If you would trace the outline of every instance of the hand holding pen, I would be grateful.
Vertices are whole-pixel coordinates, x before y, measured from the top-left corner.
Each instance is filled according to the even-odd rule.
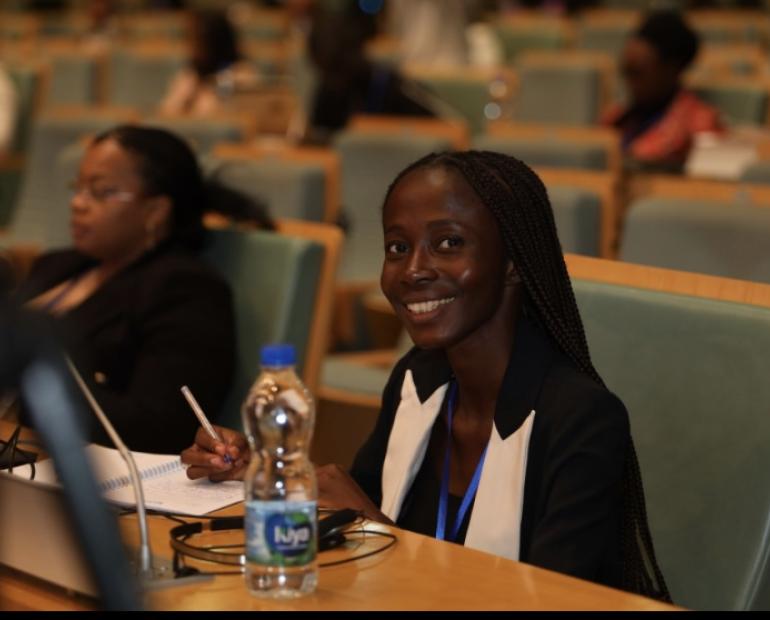
[[[201,423],[201,427],[196,434],[194,445],[181,452],[181,460],[187,466],[187,476],[192,479],[207,477],[214,481],[241,479],[250,455],[245,436],[237,431],[217,426],[212,426],[188,388],[184,385],[182,392],[194,413]]]

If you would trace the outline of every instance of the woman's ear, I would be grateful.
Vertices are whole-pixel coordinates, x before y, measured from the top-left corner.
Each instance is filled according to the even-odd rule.
[[[170,230],[172,215],[172,205],[170,199],[164,195],[149,198],[150,211],[148,217],[148,224],[152,229],[166,233]]]
[[[521,278],[518,271],[514,265],[512,261],[508,261],[506,266],[505,281],[506,286],[515,286],[521,284]]]

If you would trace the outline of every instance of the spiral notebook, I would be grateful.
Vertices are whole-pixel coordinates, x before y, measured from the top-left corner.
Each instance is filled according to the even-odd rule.
[[[243,482],[231,482],[213,483],[206,480],[189,480],[178,455],[132,452],[142,481],[146,507],[151,510],[195,516],[200,516],[244,500]],[[91,444],[85,448],[104,496],[109,502],[128,507],[135,507],[136,503],[127,467],[117,450]],[[36,463],[35,481],[51,484],[58,484],[53,464],[50,459]],[[13,474],[29,478],[32,469],[28,466],[14,468]]]

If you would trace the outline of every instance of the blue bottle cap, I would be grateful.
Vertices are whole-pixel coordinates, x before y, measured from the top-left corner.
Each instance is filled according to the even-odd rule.
[[[296,354],[295,347],[290,344],[275,344],[273,345],[266,345],[261,348],[261,365],[275,367],[296,365]]]

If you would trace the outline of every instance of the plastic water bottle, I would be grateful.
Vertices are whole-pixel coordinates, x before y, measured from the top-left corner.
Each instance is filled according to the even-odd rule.
[[[261,352],[262,370],[245,401],[241,411],[252,454],[245,481],[246,584],[251,593],[257,596],[280,598],[296,597],[314,591],[317,584],[317,481],[308,454],[313,431],[315,414],[312,398],[295,372],[295,349],[290,345],[264,346]]]

